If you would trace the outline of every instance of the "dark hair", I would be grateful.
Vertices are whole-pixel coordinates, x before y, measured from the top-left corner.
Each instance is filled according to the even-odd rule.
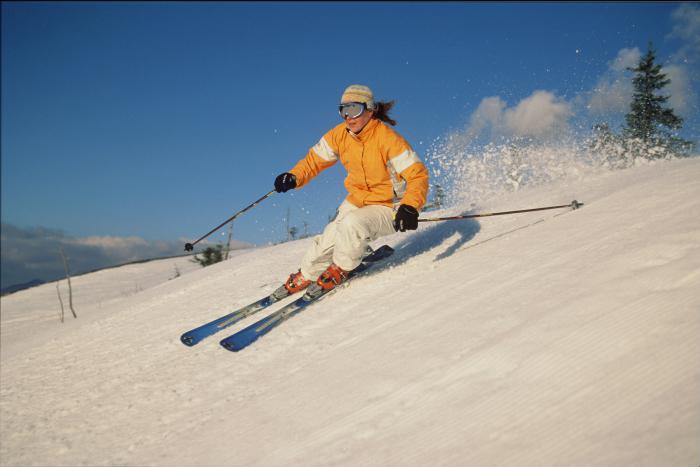
[[[398,123],[388,115],[396,102],[392,100],[387,102],[376,102],[375,105],[374,114],[373,118],[375,118],[383,122],[385,122],[393,126],[394,126]]]

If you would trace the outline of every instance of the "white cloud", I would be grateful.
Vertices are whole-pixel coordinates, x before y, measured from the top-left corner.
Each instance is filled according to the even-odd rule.
[[[590,93],[587,104],[588,111],[593,115],[603,115],[611,113],[620,113],[627,112],[633,95],[633,86],[631,78],[627,69],[637,65],[641,57],[641,51],[636,48],[624,48],[618,51],[616,58],[608,63],[608,68],[598,81],[595,87]]]
[[[671,17],[673,24],[673,28],[667,37],[671,39],[679,39],[682,43],[680,49],[673,55],[673,61],[678,63],[697,64],[700,60],[700,8],[697,4],[683,3],[671,13]]]
[[[515,107],[509,108],[504,100],[497,96],[484,98],[470,118],[468,127],[465,134],[468,139],[474,139],[485,131],[490,131],[492,136],[513,137],[511,136],[540,138],[558,134],[568,130],[568,119],[572,114],[571,105],[548,91],[538,90],[518,103]]]
[[[679,116],[687,118],[697,110],[698,96],[694,87],[700,76],[698,69],[700,62],[700,8],[697,4],[683,3],[670,14],[673,24],[672,32],[668,34],[667,39],[675,39],[681,42],[679,50],[671,56],[670,63],[663,67],[663,71],[671,81],[664,93],[670,96],[668,104]]]
[[[134,260],[143,259],[145,253],[150,249],[162,250],[162,245],[156,245],[139,237],[92,236],[70,239],[73,245],[89,247],[101,251],[104,255],[121,262],[134,261]],[[168,249],[173,246],[171,244],[165,248]]]
[[[503,118],[504,111],[507,105],[499,96],[483,98],[481,102],[474,113],[470,116],[470,121],[466,136],[467,138],[471,139],[476,137],[488,127],[497,128],[501,127]]]
[[[687,117],[694,111],[697,100],[697,96],[693,90],[690,77],[688,73],[687,67],[680,65],[671,65],[663,67],[662,71],[671,81],[669,85],[663,90],[663,95],[670,95],[667,105],[674,110],[676,114],[682,117]]]
[[[568,128],[568,119],[572,114],[571,105],[548,91],[535,91],[532,95],[522,101],[514,108],[505,110],[505,125],[511,133],[517,136],[543,137],[554,133],[558,134]]]
[[[609,70],[616,73],[625,72],[629,68],[635,67],[639,63],[641,56],[641,52],[639,48],[635,47],[636,48],[624,48],[619,51],[615,59],[609,63]]]

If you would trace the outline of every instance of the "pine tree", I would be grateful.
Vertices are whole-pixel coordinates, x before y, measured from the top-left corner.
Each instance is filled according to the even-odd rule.
[[[437,184],[435,187],[433,199],[434,201],[434,206],[436,209],[440,209],[444,207],[445,199],[445,195],[444,190],[441,185]]]
[[[627,69],[635,73],[633,80],[634,92],[630,110],[626,117],[626,126],[624,130],[624,135],[627,140],[636,140],[647,148],[658,146],[669,150],[677,155],[686,152],[692,148],[693,144],[675,136],[672,132],[681,129],[684,120],[676,115],[673,109],[662,107],[668,100],[670,96],[657,94],[672,81],[661,70],[661,65],[655,63],[655,53],[652,43],[649,43],[649,48],[636,67]],[[644,151],[646,157],[658,157],[663,153]]]
[[[292,240],[295,240],[298,232],[298,228],[295,226],[291,226],[288,231],[288,233]]]
[[[192,261],[198,263],[203,267],[204,267],[223,261],[223,245],[220,244],[213,247],[208,247],[202,252],[203,258],[200,258],[195,255]]]

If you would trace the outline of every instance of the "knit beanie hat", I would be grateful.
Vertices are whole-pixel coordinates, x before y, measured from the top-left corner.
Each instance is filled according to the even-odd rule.
[[[365,103],[369,109],[374,109],[375,105],[373,93],[371,89],[367,86],[354,84],[346,88],[341,98],[341,103],[356,102]]]

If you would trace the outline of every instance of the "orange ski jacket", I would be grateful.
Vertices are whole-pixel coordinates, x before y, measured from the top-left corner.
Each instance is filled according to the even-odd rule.
[[[290,171],[297,178],[297,187],[302,187],[322,171],[340,160],[348,174],[344,183],[349,194],[346,199],[358,208],[367,205],[385,205],[391,207],[397,204],[407,204],[419,210],[426,204],[429,180],[428,171],[406,140],[394,130],[377,119],[371,119],[359,134],[354,134],[342,123],[328,131]]]

